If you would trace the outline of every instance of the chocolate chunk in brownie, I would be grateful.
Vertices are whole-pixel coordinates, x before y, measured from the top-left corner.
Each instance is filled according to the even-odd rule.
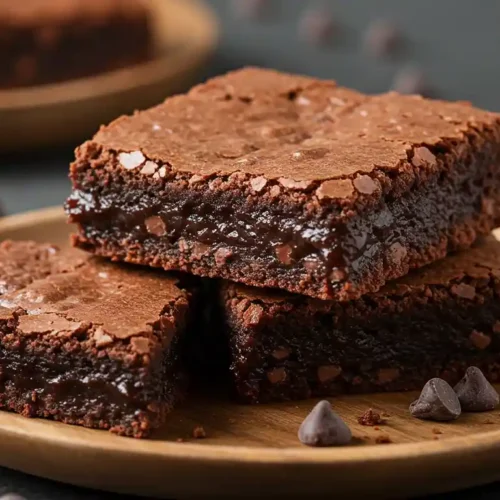
[[[477,237],[490,231],[497,220],[500,197],[500,117],[459,102],[443,102],[392,93],[369,97],[326,81],[257,69],[244,69],[210,81],[149,110],[116,120],[78,149],[71,170],[73,189],[66,208],[78,231],[74,241],[78,247],[103,256],[144,265],[181,270],[207,277],[220,277],[258,287],[274,287],[323,299],[349,300],[379,289],[385,282],[445,256],[450,251],[470,246]]]
[[[25,0],[20,1],[0,0],[0,52],[2,63],[2,72],[0,78],[0,87],[11,87],[37,85],[90,75],[144,61],[150,57],[153,48],[152,25],[146,3],[141,0]]]
[[[227,282],[222,285],[222,308],[225,315],[231,351],[231,370],[239,396],[243,401],[262,402],[305,398],[311,396],[332,396],[339,393],[355,393],[379,391],[420,390],[426,381],[433,377],[440,377],[453,384],[459,380],[470,364],[480,367],[491,381],[499,381],[500,371],[500,243],[491,237],[467,251],[453,255],[387,285],[379,291],[349,302],[321,301],[301,296],[261,290]],[[481,342],[476,341],[480,332]]]
[[[145,437],[162,423],[178,397],[182,388],[183,375],[179,360],[178,341],[184,330],[189,303],[190,293],[180,288],[176,279],[167,274],[116,265],[86,255],[78,250],[60,251],[57,247],[29,242],[5,242],[0,245],[0,407],[30,417],[52,418],[65,423],[105,429],[126,436]]]

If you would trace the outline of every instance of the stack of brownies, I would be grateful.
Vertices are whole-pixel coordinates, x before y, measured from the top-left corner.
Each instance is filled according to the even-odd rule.
[[[0,286],[0,330],[5,365],[23,368],[11,344],[22,345],[32,371],[41,373],[29,379],[36,399],[31,401],[10,367],[12,396],[4,405],[27,414],[42,415],[140,437],[162,422],[183,383],[178,358],[195,346],[202,326],[187,336],[182,331],[207,299],[222,310],[225,325],[215,329],[230,343],[232,379],[242,401],[262,402],[359,392],[418,389],[434,375],[455,383],[469,364],[479,366],[494,382],[500,369],[500,244],[489,234],[500,218],[500,115],[479,110],[464,102],[445,102],[395,94],[368,96],[324,81],[258,69],[245,69],[212,80],[158,106],[115,121],[78,149],[70,173],[74,189],[66,205],[71,222],[76,224],[75,246],[99,257],[143,266],[112,264],[74,249],[62,252],[27,246],[24,251],[39,275],[21,283],[15,280],[14,264],[0,272],[15,290]],[[203,295],[198,281],[192,275],[215,279],[218,294]],[[174,275],[147,268],[185,272]],[[2,251],[13,254],[11,242]]]

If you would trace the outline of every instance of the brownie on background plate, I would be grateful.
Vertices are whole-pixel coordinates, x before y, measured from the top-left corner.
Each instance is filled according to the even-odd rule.
[[[249,68],[215,78],[183,95],[172,97],[157,107],[115,120],[78,149],[70,174],[74,190],[66,203],[70,221],[76,224],[75,246],[114,260],[184,271],[207,277],[219,277],[257,287],[273,287],[322,299],[350,300],[379,289],[386,282],[443,257],[451,251],[469,247],[479,235],[488,233],[498,220],[500,196],[500,115],[479,110],[467,103],[438,101],[392,93],[370,96],[337,86],[334,82]]]
[[[500,243],[491,238],[466,251],[425,267],[387,285],[379,291],[349,302],[339,303],[254,288],[227,282],[221,287],[221,302],[231,349],[231,371],[240,400],[253,403],[306,398],[312,396],[331,396],[341,393],[355,393],[420,389],[431,377],[440,377],[452,383],[458,382],[469,365],[479,366],[491,381],[500,381]]]
[[[0,86],[5,88],[37,85],[86,76],[141,62],[149,58],[153,49],[152,24],[146,2],[141,0],[0,0],[0,54],[3,65],[0,77]]]
[[[28,417],[46,417],[66,423],[110,430],[121,435],[146,438],[153,429],[160,426],[182,392],[185,382],[179,355],[179,341],[184,332],[190,305],[191,293],[181,288],[178,280],[167,274],[116,265],[88,256],[77,250],[60,250],[56,247],[30,242],[8,242],[0,243],[0,408],[14,411]]]

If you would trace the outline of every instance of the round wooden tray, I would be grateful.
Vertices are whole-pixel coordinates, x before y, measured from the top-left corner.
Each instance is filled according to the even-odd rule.
[[[0,91],[0,150],[16,151],[22,148],[29,148],[81,141],[95,133],[100,125],[108,122],[120,115],[138,109],[145,108],[162,101],[168,95],[188,88],[214,49],[218,38],[218,27],[214,16],[201,0],[148,0],[152,12],[158,56],[146,63],[95,76],[49,85]]]
[[[264,406],[239,406],[214,390],[213,394],[191,394],[187,401],[172,413],[166,426],[155,434],[153,440],[138,440],[118,437],[107,432],[69,426],[44,420],[28,419],[0,411],[1,465],[36,475],[74,484],[112,491],[170,498],[182,498],[194,496],[247,496],[282,494],[311,496],[320,494],[351,498],[368,497],[394,498],[446,491],[500,480],[500,413],[465,414],[458,421],[442,424],[420,421],[409,416],[408,406],[417,394],[403,393],[340,397],[332,399],[333,406],[351,426],[355,438],[352,446],[326,449],[312,449],[301,446],[297,441],[296,432],[302,420],[314,404],[312,400]],[[66,244],[69,230],[60,208],[0,219],[0,239],[32,239]],[[390,413],[386,424],[377,429],[358,425],[357,419],[369,406]],[[189,437],[193,427],[199,423],[206,429],[207,439],[197,441]],[[375,444],[378,436],[389,436],[391,444]]]

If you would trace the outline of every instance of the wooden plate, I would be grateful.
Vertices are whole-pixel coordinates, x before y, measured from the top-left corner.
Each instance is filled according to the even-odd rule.
[[[104,431],[90,430],[42,420],[32,420],[0,411],[0,465],[56,480],[113,491],[171,498],[216,495],[303,495],[326,494],[340,498],[378,497],[387,498],[439,492],[481,484],[500,479],[500,412],[466,414],[453,423],[439,424],[417,420],[409,417],[408,406],[417,394],[403,393],[344,397],[332,399],[333,406],[351,426],[355,439],[352,446],[329,449],[312,449],[301,446],[296,439],[297,428],[314,403],[310,401],[262,406],[242,406],[232,403],[225,394],[192,394],[185,404],[173,412],[165,428],[158,431],[152,440],[136,440],[118,437]],[[47,240],[66,244],[69,229],[60,209],[49,209],[0,220],[0,238]],[[359,426],[357,419],[369,406],[390,413],[386,424],[376,428]],[[207,432],[207,439],[197,441],[189,437],[196,424],[201,424]],[[375,444],[379,436],[389,436],[391,444]]]
[[[188,88],[215,47],[218,30],[214,15],[201,0],[148,0],[154,21],[155,37],[159,55],[150,62],[91,77],[54,84],[25,88],[0,91],[0,150],[14,151],[19,149],[53,145],[57,143],[76,143],[92,135],[102,123],[106,123],[120,115],[161,102],[167,95]]]

